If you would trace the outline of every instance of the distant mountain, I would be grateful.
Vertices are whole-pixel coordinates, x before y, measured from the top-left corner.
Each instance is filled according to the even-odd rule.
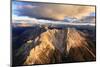
[[[12,26],[15,27],[26,27],[35,26],[33,25],[38,23],[38,21],[37,21],[33,19],[34,20],[30,19],[32,20],[28,19],[30,20],[26,19],[21,20],[23,19],[16,19],[18,20],[13,20],[12,22]]]
[[[73,17],[74,18],[70,17],[65,17],[63,21],[66,22],[71,22],[78,21],[78,19]]]
[[[12,21],[12,27],[32,27],[32,26],[41,26],[41,25],[45,25],[49,27],[60,27],[60,28],[65,28],[65,27],[82,27],[85,28],[86,27],[87,28],[87,27],[95,26],[95,17],[84,17],[82,19],[76,19],[76,18],[66,18],[67,21],[52,21],[52,20],[44,20],[44,19],[40,19],[36,21],[32,21],[32,20],[14,20]],[[84,27],[84,26],[86,26]],[[68,19],[68,20],[67,19]]]
[[[87,17],[82,17],[84,18],[80,19],[81,22],[88,23],[96,23],[96,17],[94,16],[85,16]]]
[[[94,16],[86,16],[80,19],[74,18],[65,17],[64,22],[68,22],[79,23],[95,23],[96,21],[96,17]]]

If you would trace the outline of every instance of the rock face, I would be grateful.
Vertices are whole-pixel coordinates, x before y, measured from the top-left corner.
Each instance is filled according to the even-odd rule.
[[[43,32],[36,37],[33,38],[35,39],[30,39],[26,41],[26,43],[22,45],[19,49],[17,49],[14,57],[16,58],[13,60],[16,60],[14,64],[19,65],[28,65],[39,64],[43,64],[60,63],[71,62],[90,61],[95,61],[96,59],[96,54],[95,43],[91,41],[91,39],[84,33],[78,30],[71,28],[69,28],[64,30],[60,29],[45,29],[47,30]],[[35,36],[34,32],[33,35],[34,36]]]
[[[39,43],[35,45],[37,45],[34,49],[33,47],[31,51],[30,52],[30,53],[25,62],[25,64],[46,64],[50,63],[61,62],[62,61],[61,58],[61,54],[63,54],[65,46],[65,44],[64,44],[66,36],[63,34],[68,34],[66,32],[68,31],[66,30],[59,30],[53,29],[55,30],[48,30],[45,32],[41,34],[36,43]]]
[[[87,38],[87,36],[83,33],[74,29],[69,29],[67,33],[67,45],[66,43],[67,47],[66,52],[68,52],[68,57],[71,57],[72,60],[69,60],[73,62],[76,61],[88,61],[95,60],[96,56],[95,58],[95,48],[93,47],[95,47],[91,40]]]

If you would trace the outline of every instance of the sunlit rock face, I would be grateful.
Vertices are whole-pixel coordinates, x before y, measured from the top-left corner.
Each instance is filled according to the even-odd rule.
[[[70,59],[72,60],[68,60],[73,62],[76,61],[88,61],[95,60],[96,56],[95,55],[95,47],[94,49],[95,46],[91,40],[90,40],[86,34],[77,30],[73,29],[68,29],[67,36],[67,45],[66,43],[67,47],[66,52],[68,52],[68,57],[72,58]]]
[[[33,30],[35,32],[31,34],[32,35],[25,38],[29,40],[26,40],[26,41],[20,48],[16,50],[15,57],[16,61],[14,61],[16,65],[25,65],[42,64],[47,64],[56,63],[75,62],[79,61],[77,62],[84,61],[92,61],[96,60],[96,53],[95,44],[90,38],[88,33],[85,33],[79,30],[73,29],[75,28],[61,29],[45,29],[45,27],[44,27],[40,29],[35,30],[37,29],[35,29]],[[24,31],[23,36],[27,35],[32,32],[32,29],[31,32],[27,31],[26,34]],[[41,32],[38,31],[41,30]],[[38,34],[36,33],[37,31],[38,33]],[[43,31],[44,29],[44,33]],[[28,39],[29,38],[31,39]]]
[[[59,30],[53,29],[55,30],[48,30],[40,35],[40,36],[37,41],[38,44],[37,45],[34,49],[33,47],[31,51],[30,52],[30,53],[25,62],[25,64],[44,64],[61,62],[62,61],[61,57],[62,59],[62,55],[64,51],[65,45],[64,43],[65,41],[66,36],[63,35],[67,34],[67,32],[66,34],[67,30]]]

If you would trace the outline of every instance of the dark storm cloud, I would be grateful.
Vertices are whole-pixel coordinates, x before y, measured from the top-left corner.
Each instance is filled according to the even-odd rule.
[[[15,10],[17,15],[21,16],[25,16],[38,18],[47,19],[62,20],[67,16],[70,17],[80,18],[84,16],[91,14],[90,13],[95,11],[95,7],[89,6],[81,6],[69,5],[55,4],[49,4],[39,3],[35,3],[21,2],[22,4],[19,5],[17,4],[16,3],[17,7]]]

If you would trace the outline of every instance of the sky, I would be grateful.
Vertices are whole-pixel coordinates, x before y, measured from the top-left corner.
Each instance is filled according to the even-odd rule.
[[[42,3],[28,2],[19,2],[13,1],[12,4],[12,15],[13,19],[16,18],[30,18],[39,19],[54,20],[64,20],[65,17],[72,17],[80,19],[81,18],[85,16],[91,15],[89,16],[95,16],[95,7],[93,6],[86,6],[76,5],[58,4]]]

